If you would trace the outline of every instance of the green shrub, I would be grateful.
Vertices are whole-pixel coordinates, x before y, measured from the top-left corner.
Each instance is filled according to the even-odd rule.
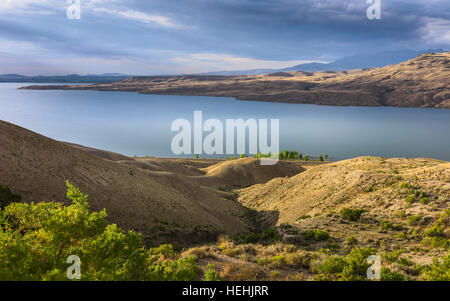
[[[163,256],[166,258],[170,258],[174,256],[175,255],[175,251],[174,250],[173,245],[167,244],[163,244],[158,247],[154,248],[150,248],[148,251],[149,254],[157,256]]]
[[[406,182],[404,182],[400,184],[400,188],[411,189],[412,189],[412,185]]]
[[[410,195],[408,196],[404,199],[404,200],[407,205],[407,206],[411,206],[415,201],[415,197],[414,195]]]
[[[0,249],[0,280],[67,280],[66,271],[68,267],[66,260],[71,255],[76,255],[80,257],[82,265],[81,276],[83,280],[96,280],[107,281],[126,280],[191,281],[196,279],[199,271],[193,256],[184,259],[170,260],[161,257],[161,254],[172,254],[172,247],[167,245],[148,250],[144,248],[141,235],[133,231],[125,232],[114,224],[108,225],[106,221],[107,214],[105,210],[98,212],[91,212],[87,196],[83,194],[75,187],[68,183],[67,198],[73,202],[70,206],[64,206],[60,203],[52,202],[42,202],[37,204],[13,203],[7,206],[4,210],[0,210]]]
[[[346,256],[332,256],[326,259],[322,264],[318,266],[317,271],[320,274],[313,278],[316,280],[329,280],[352,281],[358,281],[367,280],[367,270],[370,266],[367,262],[367,258],[371,255],[376,255],[376,250],[372,248],[366,248],[364,249],[354,249]]]
[[[429,197],[424,197],[420,199],[420,203],[425,205],[429,203]]]
[[[435,223],[435,224],[424,232],[424,236],[427,237],[445,237],[443,226],[441,223]]]
[[[361,217],[362,213],[366,212],[365,211],[364,209],[357,209],[345,208],[340,211],[340,215],[343,219],[351,221],[359,221]]]
[[[386,220],[381,220],[380,223],[380,227],[384,230],[392,230],[397,231],[402,229],[402,227],[401,226],[397,224],[393,224],[390,222]]]
[[[350,245],[353,245],[357,243],[358,242],[356,238],[355,237],[351,235],[352,236],[348,236],[345,240],[346,243]]]
[[[308,231],[304,233],[304,238],[307,240],[322,241],[326,240],[330,237],[328,232],[323,230],[318,229],[314,229],[312,230],[308,230]]]
[[[422,219],[422,215],[410,215],[412,216],[408,217],[408,224],[411,225],[418,225]]]
[[[444,257],[442,261],[440,261],[436,258],[433,259],[433,263],[430,265],[425,267],[423,271],[425,280],[434,281],[450,281],[450,254],[449,254]]]
[[[446,249],[450,247],[450,240],[447,239],[443,237],[426,237],[422,239],[422,244],[436,248],[442,248]]]
[[[272,228],[268,228],[259,233],[252,233],[248,235],[244,236],[240,235],[234,236],[233,239],[236,243],[249,244],[254,243],[254,244],[258,243],[262,244],[267,245],[273,244],[278,242],[281,241],[281,237],[278,233],[276,229]]]
[[[404,240],[408,239],[407,238],[407,234],[405,232],[401,232],[401,233],[396,234],[396,238]]]
[[[402,273],[396,272],[394,272],[387,268],[383,267],[381,270],[381,281],[409,281],[409,277],[406,275]]]
[[[328,257],[320,266],[319,264],[317,271],[321,274],[329,274],[327,275],[339,274],[343,271],[344,267],[347,263],[346,258],[344,257],[335,255],[335,256]]]
[[[278,267],[282,267],[280,266],[286,265],[286,261],[285,256],[281,255],[278,255],[271,258],[270,257],[269,263],[273,266]]]
[[[207,270],[205,271],[203,280],[206,281],[219,281],[221,280],[219,274],[217,273],[213,264],[208,264],[207,266]]]

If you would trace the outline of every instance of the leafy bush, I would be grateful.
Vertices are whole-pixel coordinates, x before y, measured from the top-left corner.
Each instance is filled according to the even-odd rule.
[[[268,228],[266,229],[260,233],[252,233],[246,236],[237,236],[233,237],[234,241],[237,243],[249,244],[254,243],[260,243],[266,245],[268,245],[276,243],[280,241],[281,241],[281,237],[278,233],[276,229],[272,228]]]
[[[411,206],[415,201],[415,197],[414,195],[410,195],[408,196],[404,199],[404,200],[407,205],[407,206]]]
[[[408,217],[408,224],[411,225],[418,225],[419,223],[422,219],[422,215],[410,215],[412,216]]]
[[[332,256],[328,258],[319,266],[317,270],[319,274],[315,279],[318,280],[329,280],[352,281],[360,281],[367,280],[367,270],[370,266],[367,262],[368,257],[375,254],[376,250],[372,248],[366,248],[364,249],[354,249],[346,256]]]
[[[221,280],[219,274],[217,273],[213,264],[208,264],[207,266],[207,270],[205,271],[203,280],[206,281],[219,281]]]
[[[356,238],[355,237],[351,235],[352,236],[348,236],[345,240],[346,243],[350,245],[356,244],[358,242]]]
[[[280,267],[284,265],[286,265],[286,259],[284,255],[279,255],[275,256],[272,256],[274,257],[270,258],[269,262],[272,266],[276,267]]]
[[[406,182],[400,184],[400,188],[411,189],[412,189],[412,185]]]
[[[13,202],[20,202],[21,200],[21,196],[12,192],[9,187],[6,187],[0,186],[0,209],[4,208],[8,205]]]
[[[381,220],[380,223],[380,227],[384,230],[393,230],[397,231],[402,229],[402,227],[401,226],[397,224],[393,224],[390,222],[386,220]]]
[[[420,199],[420,203],[425,205],[429,203],[429,197],[424,197]]]
[[[383,267],[381,270],[381,281],[409,281],[409,277],[406,275],[402,273],[396,272],[394,272],[387,268]]]
[[[436,258],[433,259],[433,263],[430,265],[425,267],[424,270],[424,276],[425,280],[434,281],[450,281],[450,254],[449,254],[445,257],[444,257],[442,261],[440,261]]]
[[[449,222],[449,211],[445,210],[434,224],[428,229],[424,233],[424,238],[422,241],[423,244],[432,246],[433,247],[446,248],[450,247],[450,240],[446,238],[445,234],[444,229]]]
[[[328,232],[323,230],[318,229],[314,229],[312,230],[308,230],[308,231],[304,233],[304,238],[307,240],[322,241],[326,240],[330,237]]]
[[[345,208],[340,211],[340,215],[343,219],[351,221],[359,221],[361,217],[362,213],[366,212],[365,211],[364,209],[357,209]]]
[[[54,202],[44,202],[36,204],[14,203],[7,206],[4,210],[0,210],[0,245],[0,280],[66,280],[67,258],[71,255],[77,255],[81,260],[81,274],[82,280],[157,280],[162,281],[187,280],[196,280],[199,270],[195,263],[195,256],[177,260],[168,260],[164,257],[174,255],[172,246],[166,245],[153,249],[148,250],[144,248],[141,235],[133,231],[125,232],[114,224],[108,225],[106,221],[107,214],[105,210],[91,213],[87,196],[83,194],[75,187],[68,183],[67,198],[72,200],[72,205],[67,206]]]

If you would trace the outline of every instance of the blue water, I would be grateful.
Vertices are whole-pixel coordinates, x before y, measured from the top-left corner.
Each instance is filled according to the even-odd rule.
[[[364,155],[372,155],[388,157],[427,157],[450,161],[450,110],[444,109],[397,108],[387,107],[339,107],[242,101],[226,98],[183,96],[142,95],[135,93],[87,91],[44,91],[18,90],[17,88],[28,84],[2,83],[0,87],[0,119],[26,128],[57,140],[67,141],[91,147],[109,150],[131,156],[143,156],[174,157],[171,150],[170,143],[175,134],[170,128],[172,121],[178,118],[193,120],[193,110],[203,110],[203,119],[216,118],[224,121],[228,118],[236,119],[263,118],[280,120],[280,148],[296,150],[312,156],[327,154],[333,159],[341,159]]]

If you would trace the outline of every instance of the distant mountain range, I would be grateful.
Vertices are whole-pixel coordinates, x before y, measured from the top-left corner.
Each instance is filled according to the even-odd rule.
[[[225,76],[248,75],[257,75],[278,72],[301,71],[307,71],[311,72],[320,71],[341,71],[355,69],[359,69],[383,67],[389,65],[394,65],[414,58],[422,54],[429,53],[441,53],[447,51],[443,49],[430,49],[421,51],[409,50],[387,51],[369,54],[360,54],[342,58],[330,63],[320,63],[316,62],[303,64],[281,69],[259,69],[209,72],[192,74],[195,75],[206,75],[211,76],[216,75]],[[0,82],[38,83],[107,83],[119,81],[132,77],[132,75],[117,73],[106,73],[97,75],[81,75],[75,74],[56,76],[27,76],[16,74],[0,74]]]
[[[81,75],[75,74],[55,76],[27,76],[16,74],[0,74],[0,82],[30,83],[106,83],[123,80],[131,76],[132,75],[128,75],[116,73],[104,73],[106,74],[94,75]]]
[[[311,72],[320,71],[342,71],[346,70],[359,69],[383,67],[389,65],[394,65],[414,58],[422,54],[429,53],[441,53],[447,51],[443,49],[429,49],[420,51],[410,50],[386,51],[375,53],[354,55],[342,58],[330,63],[319,63],[317,62],[302,64],[291,67],[280,69],[257,69],[247,70],[225,71],[210,72],[197,74],[200,75],[222,75],[226,76],[239,75],[254,75],[278,72],[301,71],[307,71]]]

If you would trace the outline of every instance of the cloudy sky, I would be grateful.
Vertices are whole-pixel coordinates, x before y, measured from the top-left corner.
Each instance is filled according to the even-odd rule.
[[[450,48],[450,0],[382,0],[382,20],[367,20],[366,10],[369,6],[365,0],[81,0],[81,20],[70,20],[66,14],[68,0],[0,0],[0,73],[17,73],[29,75],[44,74],[65,74],[74,73],[85,74],[117,72],[129,74],[168,74],[226,70],[265,68],[280,68],[311,61],[328,62],[348,55],[377,52],[384,50]]]

